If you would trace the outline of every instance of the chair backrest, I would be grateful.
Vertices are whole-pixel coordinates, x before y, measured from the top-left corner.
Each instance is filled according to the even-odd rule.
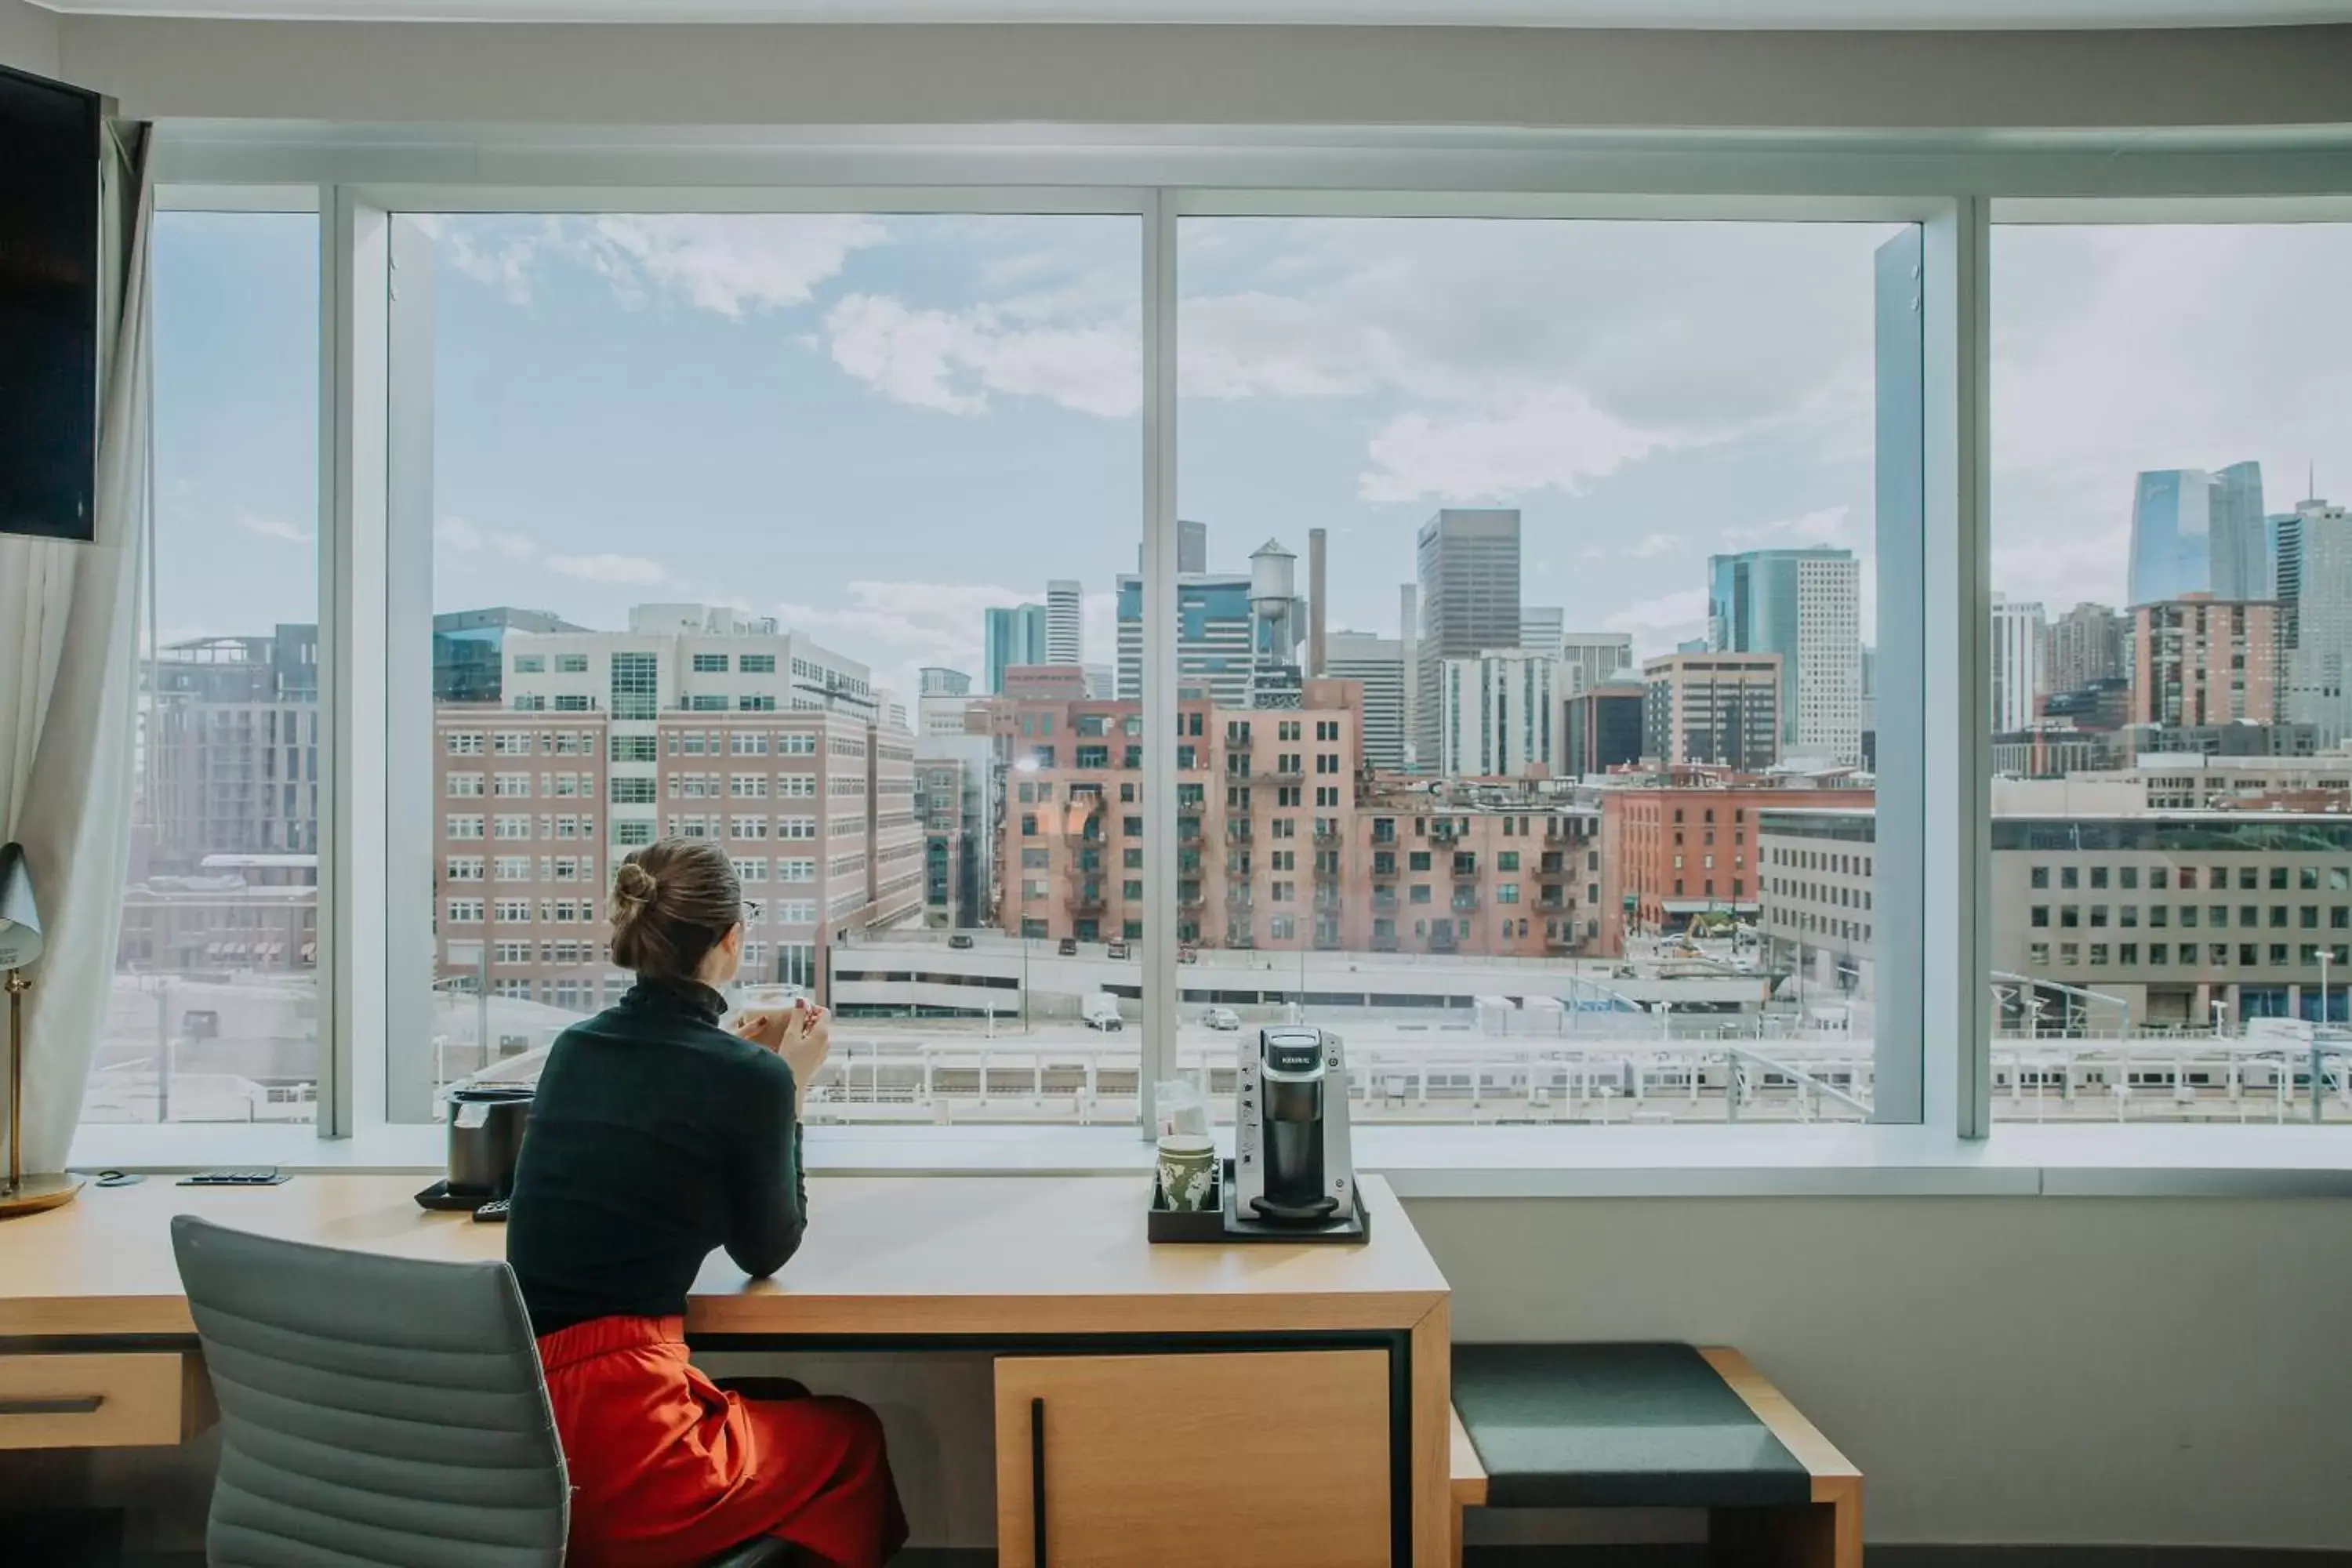
[[[534,1340],[514,1276],[505,1262],[450,1263],[409,1260],[262,1237],[181,1215],[173,1221],[173,1247],[221,1413],[224,1445],[206,1535],[210,1568],[301,1568],[360,1563],[413,1568],[561,1568],[568,1521],[569,1486]]]

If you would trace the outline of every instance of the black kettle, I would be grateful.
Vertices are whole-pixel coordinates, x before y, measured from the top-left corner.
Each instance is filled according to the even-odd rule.
[[[510,1196],[522,1142],[528,1127],[535,1090],[526,1085],[477,1084],[452,1089],[448,1095],[448,1192],[451,1196],[491,1201]]]

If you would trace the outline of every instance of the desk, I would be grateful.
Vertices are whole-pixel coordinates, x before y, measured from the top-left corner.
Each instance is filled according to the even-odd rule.
[[[1030,1413],[1048,1402],[1055,1559],[1119,1561],[1084,1551],[1088,1529],[1143,1542],[1162,1525],[1213,1560],[1440,1566],[1450,1558],[1448,1288],[1393,1194],[1377,1176],[1360,1183],[1374,1237],[1366,1246],[1150,1246],[1136,1178],[814,1178],[807,1241],[777,1279],[750,1281],[718,1254],[704,1268],[688,1303],[688,1335],[699,1348],[981,1349],[996,1352],[1000,1548],[1003,1568],[1031,1563]],[[73,1205],[0,1225],[0,1411],[16,1381],[62,1397],[71,1372],[121,1378],[151,1357],[185,1357],[194,1335],[168,1241],[170,1216],[185,1212],[256,1232],[404,1257],[472,1260],[503,1256],[503,1230],[416,1209],[414,1175],[301,1175],[275,1189],[184,1189],[160,1178],[129,1189],[87,1189]],[[141,1394],[152,1417],[124,1437],[125,1399],[114,1400],[106,1443],[178,1441],[197,1399],[149,1360]],[[72,1414],[0,1416],[0,1448],[56,1446]],[[1254,1515],[1245,1500],[1279,1475],[1302,1478],[1297,1492]],[[1329,1509],[1298,1506],[1319,1490]],[[1190,1469],[1171,1449],[1199,1455]]]

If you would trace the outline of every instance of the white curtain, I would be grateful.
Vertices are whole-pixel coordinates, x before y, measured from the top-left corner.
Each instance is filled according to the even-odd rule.
[[[0,841],[21,841],[33,879],[46,942],[26,1003],[25,1169],[40,1173],[64,1167],[96,1046],[106,1020],[127,870],[134,769],[140,589],[151,524],[149,247],[152,208],[150,127],[117,124],[109,129],[101,212],[101,395],[93,545],[0,537]]]

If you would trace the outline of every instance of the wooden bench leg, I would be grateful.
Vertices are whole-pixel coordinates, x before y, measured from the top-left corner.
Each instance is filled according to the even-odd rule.
[[[1710,1557],[1717,1568],[1863,1568],[1860,1492],[1855,1489],[1808,1505],[1779,1509],[1748,1508],[1711,1510],[1709,1516]]]

